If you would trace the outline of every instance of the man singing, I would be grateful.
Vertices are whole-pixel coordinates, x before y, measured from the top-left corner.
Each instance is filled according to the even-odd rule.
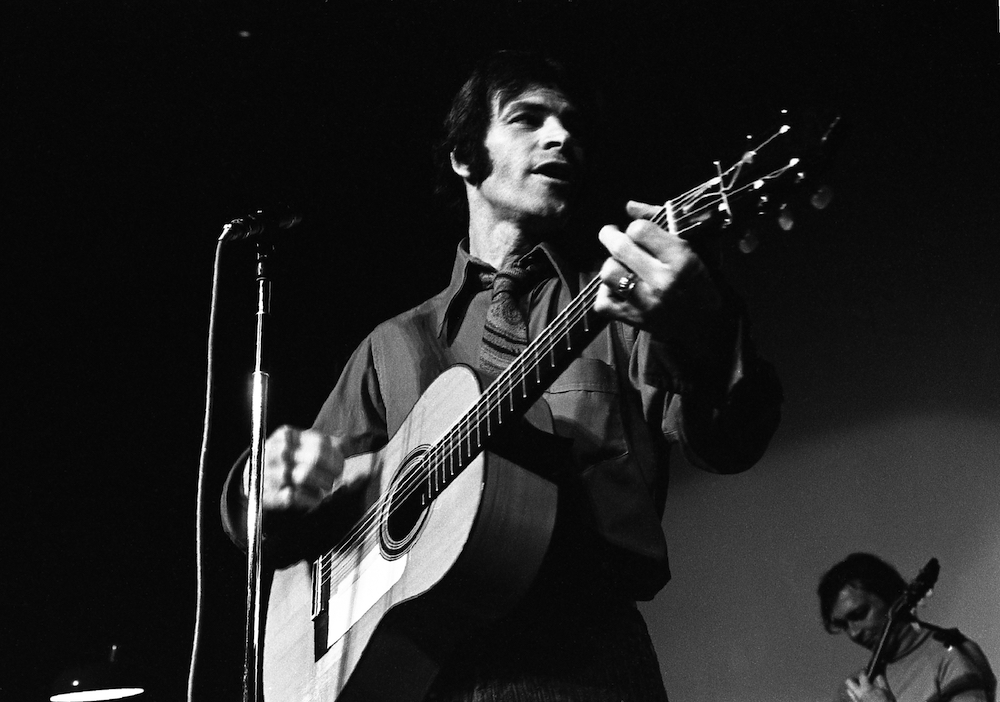
[[[516,427],[489,449],[525,461],[558,487],[558,504],[551,541],[533,584],[513,608],[469,631],[451,650],[429,689],[424,683],[416,699],[474,702],[653,702],[667,700],[659,665],[635,600],[652,598],[670,578],[662,522],[671,449],[677,445],[694,465],[722,474],[744,471],[760,460],[778,424],[782,390],[770,366],[755,355],[743,309],[706,254],[652,221],[660,208],[633,202],[625,207],[631,222],[624,230],[609,224],[597,234],[609,257],[589,268],[578,265],[580,243],[597,232],[575,230],[572,215],[584,191],[589,141],[587,97],[559,63],[533,53],[506,51],[487,57],[459,90],[446,117],[438,161],[467,207],[467,228],[457,250],[450,279],[440,294],[380,325],[358,346],[311,429],[279,428],[267,440],[262,479],[266,539],[287,563],[333,543],[328,533],[310,545],[310,523],[330,503],[342,510],[365,493],[374,476],[364,468],[344,470],[344,458],[377,450],[393,437],[430,383],[451,366],[465,363],[489,384],[596,275],[602,281],[593,306],[601,330],[546,390],[541,401],[552,421],[547,429]],[[236,470],[223,500],[227,528],[236,541],[244,541],[246,479]]]

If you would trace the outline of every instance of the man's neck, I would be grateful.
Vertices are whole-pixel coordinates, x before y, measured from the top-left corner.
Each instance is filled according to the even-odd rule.
[[[470,218],[469,239],[469,250],[471,255],[489,264],[499,270],[530,251],[542,238],[539,234],[531,232],[519,223],[507,221],[493,222],[476,221],[475,218]]]
[[[888,657],[889,662],[898,660],[906,656],[924,640],[930,634],[926,630],[912,626],[910,623],[901,623],[894,633]]]

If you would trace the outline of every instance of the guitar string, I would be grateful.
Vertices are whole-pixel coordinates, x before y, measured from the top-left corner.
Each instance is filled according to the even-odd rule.
[[[527,377],[531,370],[537,371],[538,362],[553,352],[553,345],[583,318],[592,306],[601,281],[596,277],[546,328],[512,364],[505,369],[477,400],[469,411],[435,443],[434,447],[420,458],[421,465],[426,468],[425,474],[415,470],[397,486],[394,492],[400,500],[405,500],[424,487],[428,474],[446,469],[454,477],[454,465],[449,468],[450,458],[458,450],[470,458],[477,454],[462,446],[472,446],[471,435],[481,427],[484,418],[499,415],[505,404],[504,400],[515,386],[521,384],[516,377]],[[365,531],[377,517],[382,505],[376,503],[370,508],[365,520],[335,548],[330,551],[336,551]],[[658,223],[665,217],[665,207],[652,219]],[[482,442],[481,437],[475,439],[475,451],[481,450]]]
[[[405,500],[424,487],[427,476],[434,472],[442,475],[446,471],[449,478],[455,476],[456,466],[464,468],[462,459],[453,460],[456,450],[461,451],[470,459],[480,452],[482,441],[480,436],[474,440],[470,438],[482,425],[482,416],[499,416],[506,404],[504,400],[517,383],[512,380],[515,375],[526,375],[525,369],[532,370],[552,352],[552,341],[563,335],[563,330],[571,328],[584,318],[586,310],[581,311],[581,307],[590,309],[601,281],[596,277],[584,292],[576,300],[563,319],[554,320],[549,327],[545,338],[539,337],[539,341],[488,388],[471,412],[466,414],[467,420],[457,423],[434,448],[420,459],[423,471],[416,470],[399,484],[393,492],[398,500]],[[379,512],[385,508],[384,502],[378,501],[369,512],[369,517],[344,542],[364,543],[371,541]],[[341,550],[341,546],[332,551],[320,565],[323,584],[348,568],[348,558],[334,564],[331,553]]]
[[[513,375],[525,379],[524,366],[537,369],[537,362],[554,351],[549,342],[558,340],[551,337],[562,337],[588,313],[601,282],[598,277],[576,299],[564,311],[573,312],[569,321],[556,318],[539,338],[547,337],[542,344],[533,344],[503,373],[488,388],[465,417],[499,414],[502,402],[520,381],[513,383]],[[406,500],[428,483],[431,474],[439,472],[446,468],[456,450],[460,452],[463,443],[471,446],[469,426],[478,431],[483,420],[463,419],[445,433],[425,455],[420,458],[420,466],[404,479],[391,494],[396,495],[395,505]],[[318,560],[330,560],[330,577],[333,576],[334,554],[346,550],[357,550],[347,545],[367,542],[374,532],[371,527],[384,507],[384,500],[379,499],[372,505],[353,530],[336,546]],[[678,200],[688,197],[694,202],[703,197],[706,189],[719,182],[717,177],[691,190]],[[684,215],[687,219],[701,214],[710,207],[719,203],[720,199]],[[795,164],[791,163],[757,180],[766,180],[779,176]],[[482,451],[481,441],[477,440],[475,453],[469,451],[467,464],[459,467],[459,472]],[[651,220],[662,225],[668,209],[663,206]],[[750,183],[728,194],[734,197],[754,186]],[[699,221],[680,230],[679,234],[689,231],[703,223]],[[587,308],[582,311],[570,309],[585,304]],[[456,471],[452,465],[449,477],[454,477]],[[737,164],[724,175],[741,165]]]
[[[551,338],[559,335],[557,328],[569,327],[579,320],[580,312],[577,308],[584,304],[591,304],[601,281],[596,277],[585,289],[548,327],[551,331],[546,337],[540,336],[531,346],[537,349],[535,353],[521,354],[490,386],[477,400],[472,409],[466,415],[492,415],[502,408],[503,388],[512,388],[511,376],[522,370],[531,360],[546,356],[551,350]],[[399,484],[389,495],[396,495],[396,504],[411,497],[424,486],[427,475],[448,465],[448,458],[465,443],[471,445],[467,423],[460,421],[445,433],[432,449],[420,458],[422,468],[430,466],[423,475],[417,469]],[[354,544],[364,544],[375,532],[371,525],[380,524],[379,513],[384,510],[384,500],[380,499],[368,511],[367,515],[352,532],[323,557],[330,559],[334,553],[346,548],[354,548]],[[468,451],[469,458],[474,458],[482,450],[477,440],[475,452]],[[455,476],[455,468],[452,464],[451,476]],[[324,582],[328,576],[323,573]],[[331,561],[331,577],[333,572]]]
[[[525,351],[518,365],[513,365],[492,384],[487,389],[480,399],[487,401],[485,411],[479,406],[485,403],[479,402],[465,414],[469,417],[491,414],[497,405],[489,403],[495,395],[505,396],[512,387],[511,376],[521,377],[523,374],[521,368],[530,359],[536,359],[542,352],[538,350],[541,345],[545,345],[546,339],[541,338],[542,344],[534,344]],[[440,468],[440,460],[434,460],[441,452],[446,456],[455,453],[453,448],[433,449],[422,457],[424,463],[432,466],[432,471]],[[563,335],[558,318],[545,331],[548,337]],[[664,206],[651,218],[654,223],[664,224],[667,210]],[[425,476],[414,471],[410,484],[415,488],[424,482]],[[436,445],[441,446],[462,443],[453,440],[449,442],[444,440],[456,430],[452,427]],[[709,185],[706,183],[691,191],[696,193],[695,197],[700,197],[697,191],[703,191]],[[703,213],[706,208],[704,207],[684,216],[689,217]],[[686,232],[702,223],[697,222],[690,227],[683,229],[680,233]],[[481,422],[468,420],[464,423],[478,426]],[[398,487],[405,489],[410,486],[402,482]],[[731,193],[737,196],[746,187]],[[551,353],[551,349],[545,349],[544,354]],[[575,324],[577,320],[571,320],[570,325]],[[413,493],[405,493],[404,498]],[[786,169],[773,172],[776,174]],[[585,305],[590,301],[582,301]],[[769,178],[774,174],[768,174]]]
[[[524,374],[526,366],[533,368],[541,358],[550,354],[552,343],[564,334],[563,329],[570,328],[581,319],[581,307],[590,308],[601,281],[596,278],[546,328],[512,364],[506,368],[478,399],[464,417],[476,417],[477,421],[461,420],[448,430],[420,460],[423,466],[430,466],[425,474],[415,471],[395,487],[395,493],[400,500],[405,500],[423,487],[427,475],[446,466],[449,457],[463,444],[470,445],[468,425],[479,426],[484,416],[493,416],[502,406],[504,397],[514,385],[513,376]],[[367,532],[370,525],[378,518],[382,505],[376,501],[351,533],[346,536],[330,553],[340,550],[346,544]],[[662,219],[665,208],[656,216]],[[476,440],[476,449],[480,447],[481,441]]]
[[[484,416],[499,415],[505,398],[526,378],[525,369],[538,371],[537,363],[554,351],[551,344],[560,340],[578,323],[585,320],[602,281],[596,277],[546,328],[539,336],[484,392],[469,411],[436,442],[432,448],[419,459],[419,466],[403,479],[389,495],[395,495],[395,505],[404,502],[427,485],[431,475],[448,467],[449,459],[457,450],[461,454],[463,444],[471,445],[471,431],[479,431]],[[722,204],[722,194],[727,188],[723,179],[731,175],[735,180],[746,161],[746,156],[720,175],[706,181],[667,204],[681,203],[678,209],[685,220],[691,220]],[[377,499],[351,530],[334,548],[316,560],[329,560],[332,569],[335,553],[356,550],[352,544],[364,544],[374,532],[372,525],[377,522],[384,507],[384,499]],[[726,193],[727,197],[737,198],[752,188],[759,189],[757,184],[778,177],[798,163],[793,161],[745,185]],[[661,226],[666,223],[668,207],[663,205],[650,220]],[[481,436],[476,442],[476,453],[468,452],[466,464],[458,468],[460,473],[482,450]],[[704,223],[700,220],[678,230],[679,235],[691,231]],[[710,201],[688,212],[683,209],[709,196]],[[452,465],[449,477],[454,477],[456,471]],[[716,185],[721,186],[718,192],[710,189]],[[776,135],[769,138],[765,144],[774,139]],[[473,422],[471,416],[480,417]]]
[[[516,385],[523,384],[525,366],[538,372],[537,363],[554,350],[549,342],[558,340],[551,337],[565,337],[564,324],[567,332],[576,324],[585,319],[601,281],[595,278],[590,285],[594,290],[586,290],[573,301],[587,307],[583,312],[574,309],[570,320],[561,324],[558,317],[546,329],[547,334],[539,335],[549,337],[540,344],[533,344],[503,373],[489,387],[468,413],[437,442],[433,448],[420,458],[420,466],[403,480],[392,493],[397,496],[396,504],[406,500],[429,483],[430,477],[448,469],[449,477],[454,477],[455,469],[450,457],[457,451],[461,453],[463,443],[471,447],[471,431],[479,431],[483,416],[500,415],[503,399],[510,396]],[[383,500],[377,500],[354,530],[324,557],[332,560],[333,554],[343,550],[346,543],[367,541],[373,532],[370,527],[377,519],[384,506]],[[713,179],[691,191],[695,202],[717,179]],[[668,210],[663,206],[651,220],[662,225]],[[470,462],[482,449],[481,436],[476,442],[476,452],[467,451],[467,458]],[[678,233],[683,233],[701,224],[697,222],[683,229]],[[704,211],[704,207],[684,216],[689,218]],[[785,171],[786,167],[766,176],[772,177]],[[745,186],[730,194],[735,195],[751,186]],[[459,471],[465,468],[467,464],[459,466]],[[568,309],[575,306],[572,302]]]

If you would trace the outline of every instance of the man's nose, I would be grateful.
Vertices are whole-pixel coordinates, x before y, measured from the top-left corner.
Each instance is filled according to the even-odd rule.
[[[549,115],[545,120],[541,131],[542,135],[542,143],[545,148],[556,147],[564,147],[570,144],[573,138],[572,134],[563,121],[557,115]]]

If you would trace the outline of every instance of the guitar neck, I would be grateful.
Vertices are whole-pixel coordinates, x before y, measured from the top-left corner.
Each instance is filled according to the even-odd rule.
[[[473,406],[432,449],[424,459],[428,468],[426,499],[432,500],[477,456],[489,445],[490,440],[523,415],[544,391],[599,333],[608,323],[592,311],[601,282],[600,278],[594,278],[489,386]]]
[[[424,495],[428,502],[438,495],[459,472],[487,447],[489,440],[524,413],[597,335],[608,322],[594,313],[593,309],[602,281],[596,276],[581,291],[497,378],[486,390],[474,406],[428,454],[426,461],[429,468]],[[651,220],[676,236],[678,232],[678,222],[672,201],[667,201]],[[694,190],[693,202],[700,198],[704,189]]]
[[[488,446],[490,440],[524,413],[597,335],[608,324],[593,311],[602,280],[596,276],[581,291],[497,378],[485,391],[473,407],[434,447],[425,458],[427,473],[424,495],[425,504],[432,500],[450,484],[451,480]],[[703,211],[694,206],[706,196],[711,184],[705,184],[685,194],[686,208],[677,214],[673,201],[667,201],[651,219],[673,236],[679,235],[681,225],[696,227],[704,222]]]
[[[424,489],[425,503],[433,499],[449,485],[451,480],[488,446],[490,438],[525,412],[607,323],[592,312],[602,280],[598,277],[590,281],[581,292],[486,390],[472,408],[423,458],[427,471]],[[762,159],[766,147],[791,129],[784,125],[780,130],[724,171],[716,161],[718,175],[666,203],[650,220],[674,236],[693,241],[709,222],[722,218],[721,228],[732,230],[735,214],[733,206],[738,200],[750,197],[756,201],[757,215],[763,215],[780,200],[770,201],[768,188],[788,187],[805,179],[803,159],[795,157],[764,168],[762,173],[755,171],[753,164]],[[824,142],[836,125],[835,121],[823,138]]]
[[[886,661],[885,659],[887,642],[893,625],[893,619],[890,618],[883,630],[881,637],[866,667],[865,671],[868,678],[872,679],[876,676],[884,673]]]

